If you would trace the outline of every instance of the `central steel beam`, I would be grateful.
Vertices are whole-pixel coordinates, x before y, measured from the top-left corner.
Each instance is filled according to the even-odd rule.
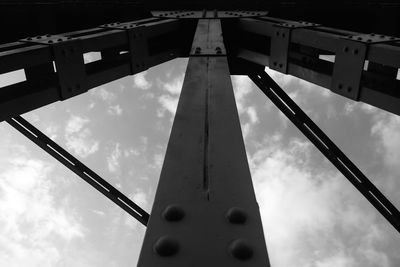
[[[167,266],[181,267],[228,266],[238,266],[269,267],[269,263],[259,211],[255,196],[248,165],[226,56],[222,36],[221,25],[219,19],[200,19],[197,28],[178,106],[151,214],[140,255],[138,266],[142,267]]]

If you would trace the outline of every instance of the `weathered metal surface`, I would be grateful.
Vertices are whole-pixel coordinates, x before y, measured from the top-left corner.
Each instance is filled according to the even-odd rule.
[[[268,257],[257,203],[255,197],[248,165],[226,57],[190,57],[177,110],[172,129],[152,211],[138,263],[138,267],[163,266],[185,267],[222,266],[255,266],[259,267],[269,266]]]

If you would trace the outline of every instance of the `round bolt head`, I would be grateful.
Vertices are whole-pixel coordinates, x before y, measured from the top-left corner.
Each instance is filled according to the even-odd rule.
[[[172,256],[178,253],[180,247],[178,241],[168,236],[161,236],[155,243],[153,247],[154,252],[163,257],[167,257]]]
[[[236,239],[230,244],[229,248],[230,254],[231,252],[232,256],[239,260],[246,261],[244,260],[248,260],[253,257],[254,252],[252,247],[243,239]]]
[[[243,209],[236,207],[231,207],[226,214],[226,217],[230,223],[235,224],[242,224],[246,223],[247,219],[247,215],[246,213]]]
[[[176,205],[168,205],[164,210],[162,214],[163,218],[168,221],[171,222],[176,222],[181,220],[184,218],[185,214],[184,210],[180,207]]]

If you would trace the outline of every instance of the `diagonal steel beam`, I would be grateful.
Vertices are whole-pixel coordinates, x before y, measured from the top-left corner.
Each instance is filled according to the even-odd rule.
[[[248,75],[252,80],[264,93],[298,128],[325,156],[357,189],[389,222],[400,233],[400,212],[374,185],[328,137],[301,109],[280,87],[268,74],[263,71],[255,71]]]
[[[20,116],[6,120],[8,123],[60,162],[108,198],[135,218],[144,225],[146,226],[150,215],[122,193],[90,169],[44,134]]]

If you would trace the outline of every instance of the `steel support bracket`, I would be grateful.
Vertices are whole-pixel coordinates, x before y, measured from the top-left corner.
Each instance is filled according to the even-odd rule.
[[[271,69],[287,74],[288,68],[288,56],[289,46],[291,35],[292,30],[298,28],[306,28],[317,27],[321,24],[317,24],[306,22],[299,21],[301,22],[289,22],[272,25],[275,29],[274,33],[271,37],[270,65],[269,66]]]
[[[129,44],[129,48],[131,67],[131,74],[135,74],[143,71],[148,69],[149,65],[147,61],[148,57],[148,44],[146,36],[146,32],[147,30],[146,26],[141,25],[137,25],[135,22],[121,23],[116,22],[99,26],[102,28],[116,29],[126,31],[128,36]]]
[[[359,100],[361,82],[362,74],[364,67],[368,45],[367,43],[362,42],[347,38],[342,38],[337,50],[336,53],[334,68],[332,78],[331,86],[331,90],[336,93],[354,100],[357,101]]]
[[[55,69],[57,75],[60,88],[60,96],[62,100],[64,100],[87,91],[85,66],[83,56],[83,51],[81,43],[79,39],[60,35],[50,35],[48,34],[43,36],[29,37],[20,41],[31,43],[47,45],[51,46],[54,59]]]

